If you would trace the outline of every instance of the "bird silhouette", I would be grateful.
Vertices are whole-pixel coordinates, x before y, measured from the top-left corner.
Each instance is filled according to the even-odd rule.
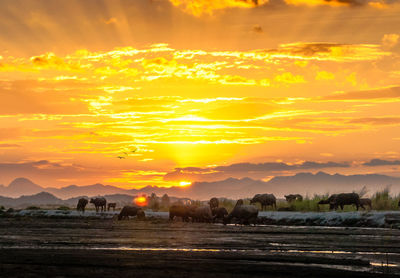
[[[120,159],[125,159],[125,157],[121,156],[116,157]]]
[[[133,153],[137,151],[139,149],[135,148],[137,149],[130,151]]]

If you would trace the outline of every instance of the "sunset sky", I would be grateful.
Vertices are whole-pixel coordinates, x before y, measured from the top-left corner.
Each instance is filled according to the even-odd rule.
[[[399,176],[400,158],[400,1],[389,0],[144,0],[0,0],[0,184],[6,184],[18,177],[26,177],[43,186],[87,185],[99,182],[126,188],[139,188],[147,185],[166,186],[188,186],[189,182],[249,177],[266,181],[275,175],[288,175],[299,172],[318,172],[350,174],[377,173]]]

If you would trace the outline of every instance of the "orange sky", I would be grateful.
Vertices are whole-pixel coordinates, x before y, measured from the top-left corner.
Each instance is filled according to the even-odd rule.
[[[275,175],[285,175],[300,171],[325,171],[331,173],[383,173],[396,176],[399,172],[400,122],[399,107],[400,93],[400,5],[398,1],[362,1],[288,0],[284,1],[218,0],[118,0],[87,1],[83,0],[7,0],[0,3],[0,183],[7,184],[16,177],[26,177],[41,185],[58,187],[73,184],[84,185],[98,182],[128,188],[139,188],[146,185],[177,186],[198,180],[215,180],[231,177],[249,177],[266,180]],[[276,163],[277,168],[257,167],[258,163]],[[369,163],[373,159],[383,160]]]

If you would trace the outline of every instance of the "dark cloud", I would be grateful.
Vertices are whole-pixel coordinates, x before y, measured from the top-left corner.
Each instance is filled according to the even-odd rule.
[[[362,165],[369,166],[389,166],[400,165],[400,160],[396,160],[392,161],[379,159],[373,159],[368,162],[367,162]]]
[[[341,167],[349,167],[350,165],[346,163],[327,162],[325,163],[307,161],[300,164],[292,164],[272,162],[262,163],[257,164],[249,163],[240,163],[234,164],[227,166],[220,166],[213,168],[213,170],[229,172],[234,171],[250,172],[257,171],[267,172],[272,171],[284,171],[293,170],[316,169],[326,168]]]
[[[212,180],[223,179],[229,177],[240,177],[263,178],[269,175],[275,175],[283,172],[292,171],[329,168],[346,168],[351,166],[347,163],[325,162],[318,162],[306,161],[299,164],[291,164],[280,162],[252,163],[238,163],[225,166],[220,166],[205,168],[196,167],[176,168],[175,171],[169,173],[164,176],[164,180],[177,180],[181,179],[202,180]]]

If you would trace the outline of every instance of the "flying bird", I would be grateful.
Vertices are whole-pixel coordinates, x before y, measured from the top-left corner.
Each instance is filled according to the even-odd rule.
[[[116,157],[120,159],[125,159],[125,157],[121,156]]]
[[[135,148],[137,149],[130,151],[133,153],[137,151],[139,149]]]

